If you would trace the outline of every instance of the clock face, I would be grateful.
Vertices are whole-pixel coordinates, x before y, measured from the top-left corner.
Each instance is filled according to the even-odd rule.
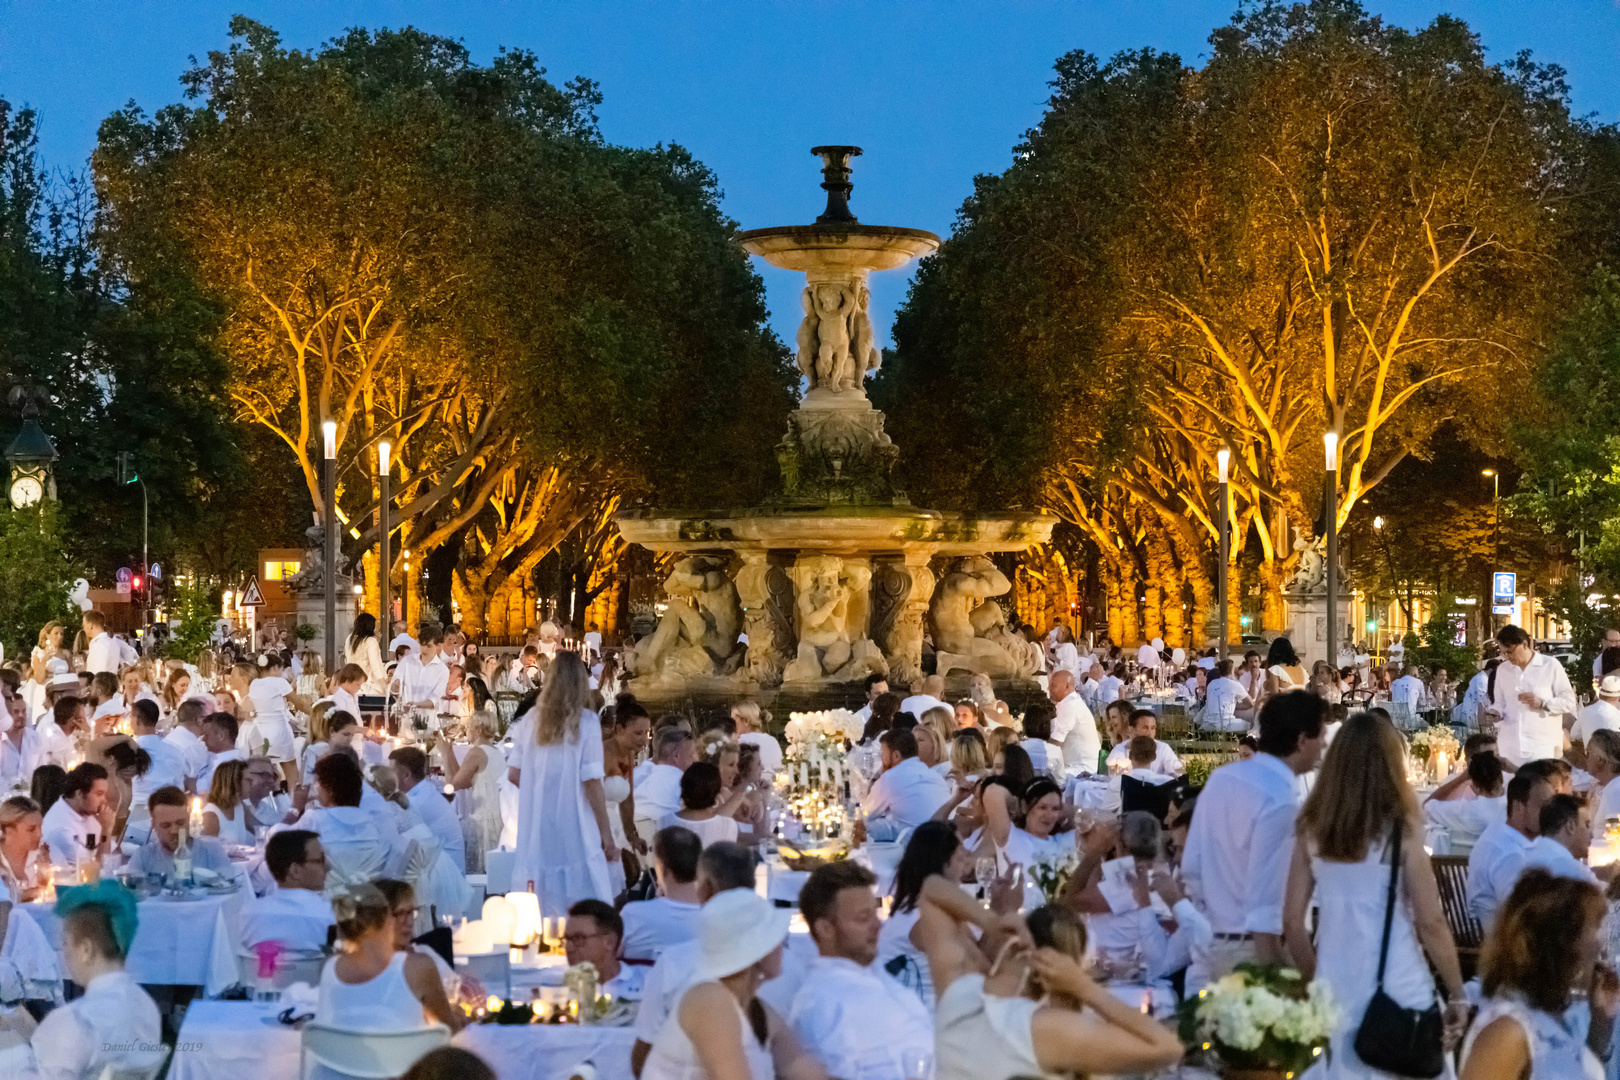
[[[43,485],[37,477],[29,476],[20,476],[13,481],[10,491],[10,498],[13,505],[20,508],[34,505],[41,499],[44,493]]]

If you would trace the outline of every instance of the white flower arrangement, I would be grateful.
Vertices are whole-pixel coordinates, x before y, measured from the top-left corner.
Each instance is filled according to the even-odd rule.
[[[1183,1039],[1215,1052],[1227,1065],[1251,1068],[1284,1068],[1300,1073],[1323,1053],[1340,1015],[1326,983],[1319,978],[1306,985],[1298,971],[1245,964],[1200,992],[1184,1013]]]
[[[1451,728],[1446,725],[1438,724],[1413,733],[1408,741],[1412,756],[1428,761],[1437,752],[1442,752],[1454,761],[1460,751],[1460,746]]]
[[[1042,891],[1048,903],[1059,903],[1070,879],[1079,866],[1081,860],[1077,852],[1071,850],[1061,857],[1037,862],[1028,868],[1028,876]]]
[[[789,745],[790,757],[795,748],[808,746],[817,743],[837,743],[840,750],[843,741],[857,742],[864,732],[864,723],[853,713],[845,708],[818,712],[792,713],[785,727],[785,735]]]

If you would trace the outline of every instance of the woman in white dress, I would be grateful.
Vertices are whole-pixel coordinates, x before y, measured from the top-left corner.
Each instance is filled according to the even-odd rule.
[[[781,975],[783,946],[789,929],[789,915],[748,889],[727,889],[704,904],[698,916],[699,955],[691,984],[681,995],[656,1035],[640,1076],[643,1080],[825,1080],[826,1074],[818,1061],[806,1052],[789,1024],[755,994],[762,983]]]
[[[1284,910],[1285,941],[1295,965],[1307,980],[1317,976],[1327,981],[1340,1012],[1324,1074],[1325,1080],[1386,1078],[1390,1075],[1367,1066],[1358,1057],[1353,1043],[1376,987],[1390,890],[1392,849],[1400,848],[1383,983],[1384,992],[1404,1008],[1427,1009],[1436,1002],[1430,961],[1447,989],[1445,1020],[1448,1047],[1460,1039],[1469,1014],[1457,954],[1445,919],[1429,857],[1422,846],[1423,826],[1416,800],[1404,775],[1404,740],[1392,725],[1371,713],[1361,712],[1346,721],[1326,753],[1316,784],[1300,812]],[[1316,940],[1334,944],[1318,953],[1306,924],[1314,895],[1319,912]]]
[[[1021,799],[999,797],[994,782],[983,790],[984,839],[994,846],[998,873],[1006,873],[1015,866],[1024,868],[1025,907],[1031,911],[1045,903],[1045,895],[1032,874],[1036,865],[1057,863],[1076,854],[1076,835],[1072,832],[1055,832],[1065,817],[1061,788],[1043,775],[1027,785]],[[978,855],[990,854],[981,845]],[[1003,785],[1000,790],[1011,792]]]
[[[1609,1054],[1620,989],[1613,968],[1603,962],[1600,929],[1604,911],[1603,896],[1596,885],[1532,868],[1521,877],[1499,911],[1482,955],[1483,1003],[1462,1049],[1459,1080],[1601,1080],[1606,1075],[1598,1056]],[[1586,991],[1590,1010],[1586,1038],[1582,1041],[1576,1024],[1566,1019],[1578,991]]]
[[[686,769],[680,780],[680,789],[682,809],[666,816],[657,824],[660,829],[675,826],[683,827],[695,833],[706,847],[720,841],[735,842],[738,836],[737,821],[719,801],[722,790],[722,781],[719,768],[709,761],[696,761]],[[733,808],[740,803],[745,791],[733,794]]]
[[[202,835],[216,837],[226,845],[252,846],[255,842],[256,823],[242,797],[243,781],[247,766],[241,759],[221,762],[214,770],[208,793],[208,801],[203,810]]]
[[[455,791],[455,808],[460,818],[465,842],[466,873],[483,873],[485,868],[485,853],[499,846],[502,824],[500,801],[500,782],[506,771],[505,758],[496,742],[499,736],[499,716],[487,699],[484,707],[474,711],[465,721],[468,743],[458,762],[455,748],[442,729],[436,737],[444,772]],[[483,686],[475,677],[473,682]]]
[[[602,782],[605,773],[600,721],[597,714],[587,709],[588,670],[576,653],[563,652],[554,659],[532,713],[532,734],[516,746],[520,783],[514,886],[532,883],[547,917],[564,917],[570,905],[588,897],[609,902],[614,898],[607,866],[619,859],[619,849],[613,838]]]
[[[974,871],[974,854],[959,838],[953,825],[944,821],[929,821],[921,824],[914,830],[895,873],[893,895],[888,915],[879,933],[877,964],[890,975],[915,992],[930,1010],[934,1008],[935,996],[926,953],[916,932],[920,917],[919,900],[923,884],[930,876],[943,875],[948,881],[966,881]]]
[[[435,1023],[444,1024],[454,1033],[466,1025],[466,1016],[449,1004],[437,967],[426,955],[395,950],[390,906],[381,891],[369,884],[334,892],[332,903],[342,951],[325,965],[321,976],[315,1013],[316,1023],[357,1031],[389,1033],[421,1029]],[[317,1065],[316,1077],[341,1077],[346,1075]]]
[[[619,863],[609,863],[610,877],[616,896],[625,889],[628,881],[640,875],[640,863],[637,855],[646,855],[647,847],[635,827],[634,775],[638,760],[647,749],[652,721],[646,709],[631,694],[620,694],[605,712],[603,726],[605,776],[603,784],[614,840],[621,852]]]
[[[366,679],[361,691],[365,696],[384,696],[389,680],[389,676],[383,661],[376,633],[376,619],[374,615],[364,612],[356,616],[350,635],[346,643],[345,662],[359,666],[365,673]]]
[[[1264,696],[1268,697],[1293,690],[1306,689],[1307,679],[1299,659],[1289,639],[1277,638],[1270,645],[1265,663]]]
[[[247,685],[246,694],[253,704],[256,732],[248,749],[249,753],[269,757],[282,771],[289,785],[296,784],[299,775],[288,698],[293,692],[293,685],[283,676],[283,661],[278,653],[265,654],[257,676]]]
[[[935,1080],[1000,1080],[1066,1077],[1075,1074],[1154,1074],[1182,1058],[1183,1047],[1173,1030],[1119,999],[1086,975],[1082,966],[1086,937],[1083,922],[1067,908],[1042,906],[1028,919],[985,909],[955,883],[938,874],[924,881],[918,902],[920,914],[914,936],[924,946],[937,999]],[[976,943],[968,931],[973,926],[983,932]]]

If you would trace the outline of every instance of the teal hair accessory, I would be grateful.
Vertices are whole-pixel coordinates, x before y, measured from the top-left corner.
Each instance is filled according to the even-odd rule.
[[[58,888],[55,912],[58,918],[64,918],[73,912],[88,907],[99,907],[106,911],[114,938],[121,951],[127,955],[136,932],[138,920],[138,907],[136,897],[128,888],[113,880],[102,880],[98,884]]]

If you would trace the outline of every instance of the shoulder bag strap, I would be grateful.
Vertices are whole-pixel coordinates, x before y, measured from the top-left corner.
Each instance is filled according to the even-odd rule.
[[[1377,990],[1382,991],[1387,959],[1387,955],[1392,926],[1393,910],[1396,900],[1396,887],[1401,855],[1401,844],[1404,822],[1398,820],[1393,835],[1391,847],[1391,867],[1377,978]]]

